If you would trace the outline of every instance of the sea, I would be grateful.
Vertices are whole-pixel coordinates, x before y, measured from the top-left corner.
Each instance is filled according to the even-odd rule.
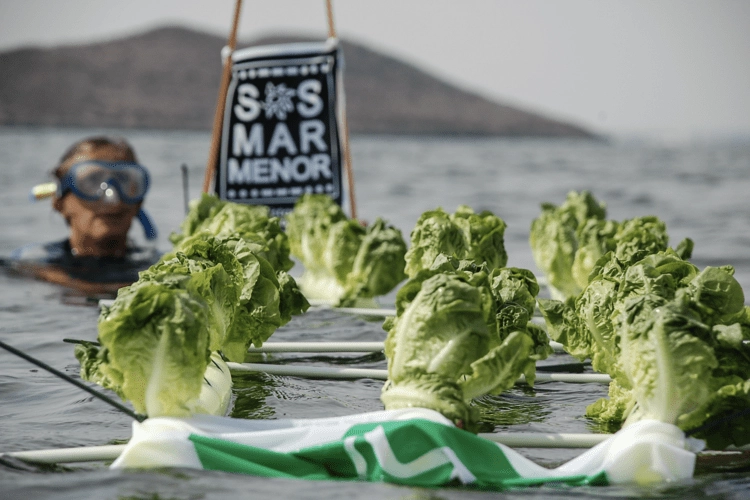
[[[750,140],[701,140],[678,142],[614,138],[600,140],[466,138],[446,137],[354,136],[351,142],[357,215],[368,223],[380,217],[401,230],[406,240],[421,213],[439,207],[452,212],[460,205],[493,212],[506,222],[505,243],[511,265],[537,272],[528,243],[530,226],[544,202],[561,204],[570,190],[588,190],[607,205],[607,217],[618,220],[652,214],[665,221],[673,245],[688,236],[696,243],[692,260],[698,267],[732,265],[744,290],[750,290]],[[460,487],[429,489],[378,483],[304,481],[191,470],[111,470],[102,462],[46,466],[34,465],[11,458],[0,458],[0,498],[79,499],[371,498],[394,499],[563,498],[745,498],[750,488],[750,461],[745,453],[700,456],[695,475],[691,481],[657,486],[574,487],[553,485],[499,492]],[[199,197],[210,140],[209,132],[35,128],[0,128],[0,258],[25,244],[65,238],[65,223],[47,201],[29,202],[30,187],[49,180],[49,172],[70,144],[89,135],[107,134],[126,137],[152,174],[152,188],[144,205],[159,229],[158,250],[170,250],[168,235],[180,227],[187,200]],[[0,349],[0,452],[103,445],[128,441],[132,419],[72,385]],[[80,370],[67,338],[91,340],[97,337],[98,296],[89,297],[60,286],[23,277],[4,267],[0,273],[0,339],[75,378]],[[233,418],[270,419],[339,416],[383,409],[379,398],[382,382],[374,380],[316,380],[256,373],[234,377]],[[531,388],[520,386],[500,395],[477,400],[485,432],[543,432],[594,433],[603,431],[585,418],[585,406],[606,395],[606,386],[594,384],[543,383]],[[381,318],[340,313],[332,309],[314,308],[275,332],[271,341],[379,341],[385,338]],[[386,368],[383,354],[256,354],[254,361],[299,365]],[[585,451],[520,448],[519,452],[543,466],[555,467]],[[575,361],[566,354],[555,354],[545,364]],[[133,241],[143,243],[142,230],[136,223],[130,232]],[[380,299],[381,307],[393,307],[395,291]],[[187,191],[181,173],[187,166]],[[298,276],[302,269],[297,265],[291,273]]]

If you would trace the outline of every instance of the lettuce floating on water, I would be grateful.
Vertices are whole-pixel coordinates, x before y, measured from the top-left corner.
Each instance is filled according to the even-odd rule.
[[[586,268],[607,250],[607,239],[615,229],[604,224],[606,213],[605,204],[598,202],[588,190],[580,193],[569,192],[565,201],[560,207],[549,203],[542,204],[542,214],[532,221],[530,233],[530,244],[534,260],[537,266],[546,276],[553,298],[561,300],[576,296],[585,285],[581,282],[587,275]],[[584,249],[576,262],[576,254],[580,246]],[[576,267],[574,277],[574,262]]]
[[[411,279],[422,269],[429,269],[440,254],[448,255],[461,260],[469,260],[479,265],[484,263],[491,269],[505,266],[508,258],[504,245],[504,232],[507,226],[503,220],[488,211],[477,214],[468,206],[460,205],[455,214],[448,214],[441,208],[425,212],[420,217],[411,233],[411,246],[406,254],[406,273]]]
[[[124,399],[131,401],[137,412],[151,416],[190,416],[189,404],[199,396],[205,371],[209,361],[209,334],[206,328],[208,308],[204,302],[195,298],[186,290],[152,282],[148,286],[124,287],[118,293],[118,297],[111,307],[103,309],[98,323],[100,348],[94,353],[91,346],[77,346],[76,354],[82,365],[82,375],[116,392]]]
[[[187,290],[194,296],[204,301],[208,307],[206,328],[210,336],[209,349],[213,351],[221,350],[227,339],[227,333],[235,316],[241,291],[244,284],[242,273],[242,265],[229,247],[210,235],[206,234],[184,239],[175,251],[165,254],[158,262],[139,274],[139,280],[131,286],[137,287],[150,286],[155,282],[171,288],[178,288]]]
[[[397,315],[386,320],[383,327],[389,332],[385,344],[385,353],[388,360],[388,379],[380,397],[387,409],[421,407],[433,409],[469,428],[475,424],[477,413],[470,405],[472,399],[485,394],[496,394],[511,387],[523,373],[533,385],[535,361],[546,357],[550,351],[548,338],[541,329],[529,323],[538,289],[534,277],[529,271],[511,268],[489,269],[469,261],[459,261],[451,256],[439,255],[430,269],[421,270],[398,291],[396,302]]]
[[[211,348],[220,351],[231,361],[243,362],[248,347],[252,344],[258,347],[279,327],[289,322],[292,316],[303,313],[310,306],[291,277],[283,270],[275,271],[256,246],[240,236],[223,234],[214,238],[209,231],[204,230],[191,237],[183,240],[176,246],[173,254],[199,261],[215,261],[231,274],[231,279],[226,288],[215,293],[207,289],[204,298],[209,305],[215,303],[218,297],[227,296],[223,302],[231,302],[226,311],[228,315],[221,344]],[[159,270],[158,264],[152,268],[155,272]],[[284,283],[283,288],[279,279]]]
[[[581,359],[590,358],[594,368],[613,377],[607,399],[601,399],[587,408],[587,415],[613,430],[643,419],[655,419],[675,425],[697,437],[705,439],[711,448],[720,449],[732,444],[738,446],[750,443],[750,349],[745,341],[750,339],[750,308],[744,306],[744,294],[730,267],[708,267],[702,271],[670,249],[650,255],[630,265],[627,260],[637,258],[637,252],[606,255],[597,263],[589,284],[572,304],[547,299],[538,301],[551,337],[565,345],[567,351]]]
[[[742,291],[731,275],[717,268],[707,268],[669,301],[651,294],[631,299],[622,306],[624,314],[619,328],[622,346],[622,366],[632,389],[634,404],[630,413],[626,413],[624,425],[644,419],[651,418],[675,424],[695,436],[706,440],[710,448],[719,449],[732,445],[741,446],[750,443],[750,349],[745,343],[749,325]],[[707,292],[714,298],[721,294],[726,300],[710,304],[702,296]],[[722,283],[718,290],[711,285]]]
[[[406,245],[400,231],[379,218],[367,227],[363,227],[355,220],[347,218],[342,209],[327,195],[306,194],[299,198],[293,211],[286,215],[286,227],[291,253],[304,265],[304,272],[297,282],[307,298],[328,301],[338,305],[356,304],[359,299],[369,299],[388,293],[406,277],[403,270]]]
[[[189,416],[200,393],[210,353],[219,350],[231,361],[243,361],[250,343],[259,346],[278,328],[310,306],[292,279],[284,270],[275,271],[258,246],[239,236],[201,230],[192,236],[181,239],[173,251],[164,255],[157,263],[141,273],[138,281],[120,290],[113,306],[102,310],[99,321],[99,347],[92,344],[77,346],[76,355],[80,362],[82,378],[95,382],[118,393],[122,398],[132,401],[137,411],[153,416]]]
[[[216,236],[240,236],[249,244],[254,244],[265,259],[269,261],[274,269],[288,271],[293,267],[293,263],[289,257],[290,252],[289,243],[277,217],[270,217],[268,206],[243,204],[221,200],[215,195],[203,194],[200,199],[191,201],[189,212],[181,225],[181,232],[170,234],[170,241],[177,246],[182,240],[201,232],[207,232]]]
[[[223,354],[232,361],[243,361],[250,343],[259,348],[276,329],[290,321],[293,315],[301,314],[309,308],[309,303],[302,294],[294,279],[282,270],[275,272],[273,267],[261,254],[254,252],[252,246],[247,244],[243,238],[232,236],[223,240],[232,250],[242,266],[243,284],[235,317],[227,336],[227,340],[222,349]]]

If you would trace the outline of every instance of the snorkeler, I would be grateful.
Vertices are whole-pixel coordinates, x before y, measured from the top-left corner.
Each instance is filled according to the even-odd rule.
[[[138,271],[145,269],[159,259],[154,248],[144,249],[130,245],[127,236],[134,217],[140,221],[149,240],[156,239],[156,230],[141,206],[149,187],[149,173],[137,160],[132,147],[124,140],[116,140],[105,137],[91,137],[74,144],[63,156],[53,173],[57,182],[37,186],[32,191],[32,196],[37,199],[53,197],[53,208],[62,215],[69,229],[69,237],[59,242],[27,245],[12,252],[11,263],[15,269],[38,278],[90,292],[112,291],[138,280]]]

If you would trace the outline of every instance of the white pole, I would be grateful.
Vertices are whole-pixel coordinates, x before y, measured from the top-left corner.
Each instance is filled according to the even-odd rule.
[[[479,436],[488,440],[500,443],[513,448],[589,448],[597,445],[612,436],[611,434],[578,434],[518,432],[520,433],[480,433]]]
[[[261,372],[273,375],[288,376],[294,376],[312,378],[349,379],[369,378],[379,380],[387,380],[387,370],[377,369],[349,368],[322,367],[310,366],[282,365],[251,363],[238,363],[228,362],[227,364],[232,373],[243,372]]]
[[[308,366],[251,363],[227,363],[231,372],[261,372],[273,375],[286,376],[294,376],[312,378],[347,379],[369,378],[377,380],[388,380],[387,370],[379,369],[347,368]],[[556,373],[536,373],[536,382],[594,383],[609,383],[610,377],[605,374],[578,374]],[[525,383],[525,377],[521,376],[516,383]]]
[[[126,445],[104,445],[99,446],[68,448],[12,452],[4,453],[0,454],[0,458],[5,457],[11,457],[34,463],[45,463],[49,464],[115,460],[120,454]]]
[[[342,307],[331,308],[331,310],[347,314],[383,317],[396,315],[396,309],[379,308],[381,309],[373,308],[364,308]]]
[[[549,433],[506,433],[480,433],[479,436],[490,441],[501,443],[511,447],[528,448],[589,448],[609,438],[611,434],[571,434]],[[32,463],[50,464],[87,462],[98,461],[113,461],[121,454],[126,445],[110,445],[53,449],[24,451],[0,453],[0,457],[11,457]]]
[[[248,350],[249,353],[281,353],[308,352],[312,353],[319,352],[378,352],[383,351],[384,347],[383,342],[267,342],[258,348],[251,346]],[[555,352],[564,352],[562,344],[551,341],[550,345]]]
[[[314,353],[321,352],[358,352],[363,353],[381,352],[384,348],[383,342],[265,342],[261,348],[250,347],[247,352],[251,353],[310,352]]]

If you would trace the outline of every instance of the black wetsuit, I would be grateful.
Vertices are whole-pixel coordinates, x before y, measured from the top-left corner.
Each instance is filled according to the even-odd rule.
[[[72,278],[94,283],[117,283],[134,282],[138,280],[138,272],[147,268],[159,260],[160,254],[153,248],[128,247],[126,257],[110,257],[76,256],[72,253],[69,240],[65,239],[61,241],[42,244],[32,244],[26,245],[13,251],[8,262],[12,268],[23,271],[27,268],[43,266],[52,266],[63,270]]]

